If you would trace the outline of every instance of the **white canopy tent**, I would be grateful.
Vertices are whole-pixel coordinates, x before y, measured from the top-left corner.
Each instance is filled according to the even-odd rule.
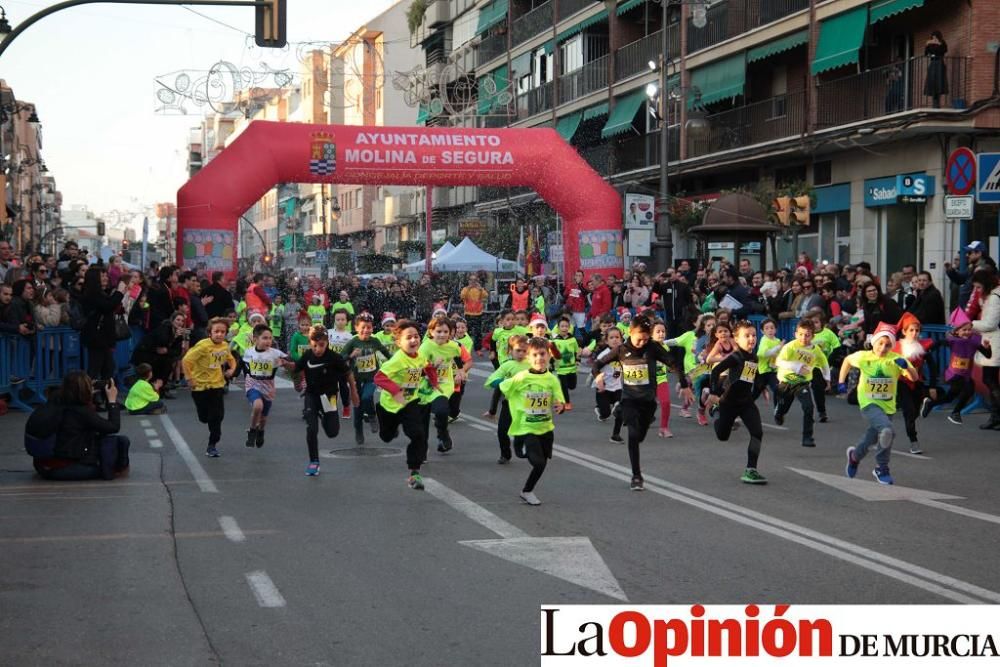
[[[446,241],[436,252],[432,253],[432,264],[437,261],[445,257],[453,251],[455,250],[456,246],[449,241]],[[425,268],[426,262],[422,258],[421,260],[407,264],[402,267],[403,271],[411,272],[416,271],[421,271]]]
[[[454,250],[446,256],[435,261],[433,265],[435,270],[443,272],[458,272],[484,270],[489,271],[504,272],[519,271],[520,269],[516,262],[496,257],[479,248],[470,238],[466,237]]]

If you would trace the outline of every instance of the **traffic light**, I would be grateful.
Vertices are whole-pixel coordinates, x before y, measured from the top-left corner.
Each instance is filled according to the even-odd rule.
[[[96,226],[97,236],[101,237],[105,236],[106,230],[105,226],[105,222],[101,220],[97,220]]]
[[[774,207],[778,221],[781,226],[789,226],[791,207],[791,198],[786,196],[781,197],[777,197],[774,201]]]
[[[789,223],[805,227],[809,226],[810,208],[810,198],[807,194],[790,198]]]
[[[286,30],[286,0],[265,0],[264,4],[259,5],[255,7],[255,42],[259,47],[282,48],[287,45]]]

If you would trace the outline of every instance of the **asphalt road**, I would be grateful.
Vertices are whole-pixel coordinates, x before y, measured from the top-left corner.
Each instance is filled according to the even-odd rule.
[[[925,457],[910,456],[901,433],[891,466],[898,486],[882,488],[872,478],[869,458],[853,483],[843,477],[844,451],[865,428],[857,409],[830,399],[830,423],[816,425],[816,449],[799,446],[800,410],[796,404],[782,429],[767,416],[760,467],[770,483],[763,487],[740,484],[748,437],[740,429],[727,444],[674,409],[673,439],[649,438],[642,448],[646,492],[629,492],[626,447],[609,442],[610,424],[596,422],[590,389],[574,392],[575,411],[557,418],[556,453],[538,487],[541,507],[524,506],[517,496],[529,469],[524,461],[500,467],[493,425],[480,418],[489,396],[480,386],[489,366],[480,365],[453,431],[455,450],[445,457],[430,450],[424,493],[407,489],[403,439],[385,445],[368,433],[364,452],[357,449],[348,422],[338,438],[321,441],[322,475],[305,478],[306,451],[298,398],[290,388],[280,389],[263,449],[245,449],[246,403],[237,387],[228,395],[221,459],[203,457],[207,434],[183,390],[163,417],[126,417],[124,431],[132,440],[131,475],[113,482],[49,483],[35,477],[20,445],[25,415],[10,413],[0,420],[0,658],[9,665],[199,665],[354,665],[537,664],[540,604],[618,603],[999,603],[995,550],[1000,540],[1000,492],[995,482],[1000,435],[976,429],[983,416],[970,416],[963,427],[948,424],[940,411],[919,424]]]

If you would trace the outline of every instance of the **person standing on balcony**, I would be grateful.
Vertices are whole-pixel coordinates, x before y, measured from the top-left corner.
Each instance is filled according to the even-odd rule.
[[[940,109],[940,96],[948,94],[949,89],[944,58],[948,50],[948,46],[940,31],[934,30],[926,43],[924,54],[927,59],[927,72],[924,89],[924,95],[932,98],[932,106]]]

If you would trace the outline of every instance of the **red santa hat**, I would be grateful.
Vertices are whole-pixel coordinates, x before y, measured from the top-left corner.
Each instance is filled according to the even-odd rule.
[[[887,337],[893,346],[896,342],[896,329],[890,323],[883,322],[878,324],[878,325],[871,337],[871,343],[873,344],[879,337]]]
[[[438,302],[434,304],[432,315],[433,316],[440,314],[438,313],[447,315],[447,310],[442,302]]]
[[[539,313],[535,313],[531,318],[529,324],[530,327],[533,327],[537,325],[542,325],[548,328],[548,323],[544,316]]]
[[[382,314],[381,320],[381,324],[384,325],[388,322],[396,322],[397,318],[395,314],[387,311]]]
[[[915,317],[912,313],[907,312],[903,314],[896,326],[898,332],[902,333],[905,329],[907,327],[914,324],[922,328],[922,325],[919,319]]]
[[[618,318],[621,322],[626,316],[631,318],[632,315],[631,310],[626,307],[622,306],[617,309]]]
[[[961,308],[957,308],[950,314],[949,324],[951,327],[956,329],[972,322],[971,320],[965,311]]]

